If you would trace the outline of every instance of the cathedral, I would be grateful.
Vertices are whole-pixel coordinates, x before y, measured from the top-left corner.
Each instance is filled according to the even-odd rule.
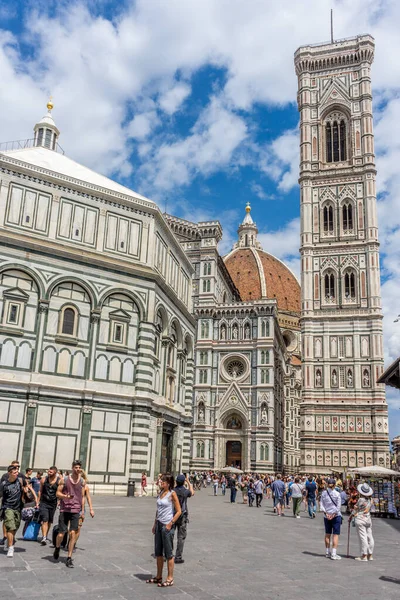
[[[294,275],[281,261],[264,251],[257,239],[258,229],[251,216],[251,208],[248,203],[245,216],[238,230],[238,240],[231,252],[222,258],[217,251],[222,232],[219,222],[192,223],[167,215],[170,226],[180,241],[195,269],[193,281],[193,309],[197,324],[194,388],[191,465],[193,469],[213,469],[227,465],[263,472],[299,469],[299,405],[301,385],[300,338],[300,286]]]
[[[159,472],[216,469],[232,464],[246,471],[323,473],[372,464],[389,466],[387,408],[383,384],[377,382],[383,371],[382,323],[370,68],[374,57],[374,38],[365,35],[336,42],[300,47],[295,54],[300,120],[300,146],[301,286],[289,268],[261,246],[249,202],[233,248],[225,257],[218,252],[223,230],[219,221],[191,222],[161,212],[154,202],[66,157],[59,144],[60,133],[53,118],[51,101],[45,116],[34,126],[34,138],[0,145],[0,467],[5,468],[16,457],[26,466],[42,470],[53,464],[67,470],[74,458],[80,457],[92,482],[104,486],[126,485],[128,478],[138,481],[143,470],[153,479]]]

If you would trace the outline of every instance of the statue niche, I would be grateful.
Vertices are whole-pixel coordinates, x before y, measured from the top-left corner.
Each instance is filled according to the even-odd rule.
[[[205,416],[205,410],[204,403],[202,402],[200,402],[198,406],[198,422],[204,422]]]

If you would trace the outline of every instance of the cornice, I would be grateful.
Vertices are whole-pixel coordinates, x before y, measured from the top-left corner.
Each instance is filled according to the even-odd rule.
[[[146,201],[134,196],[130,196],[77,179],[54,172],[50,170],[21,161],[0,153],[0,172],[10,176],[19,178],[66,193],[89,199],[102,204],[156,220],[157,224],[166,235],[190,273],[194,271],[193,266],[183,250],[179,241],[171,230],[159,207],[151,201]],[[134,204],[138,205],[142,208],[137,208]]]

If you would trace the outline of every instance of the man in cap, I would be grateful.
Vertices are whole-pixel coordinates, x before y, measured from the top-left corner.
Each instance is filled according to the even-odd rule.
[[[177,534],[177,546],[175,556],[175,564],[179,564],[184,563],[184,559],[182,557],[184,545],[187,533],[187,525],[189,521],[189,517],[187,505],[187,499],[194,495],[194,490],[187,475],[183,474],[179,474],[176,478],[176,486],[174,490],[178,497],[181,506],[182,514],[176,522]]]
[[[327,480],[327,487],[322,493],[320,503],[320,508],[324,514],[325,534],[325,538],[326,558],[330,558],[333,560],[340,560],[341,558],[337,553],[337,548],[342,520],[341,511],[341,497],[339,492],[335,489],[336,481],[333,477]],[[331,546],[331,536],[332,538],[332,549]]]

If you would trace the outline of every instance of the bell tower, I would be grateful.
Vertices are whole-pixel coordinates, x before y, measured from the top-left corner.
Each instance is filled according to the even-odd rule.
[[[389,466],[388,421],[384,387],[376,382],[383,368],[382,316],[381,309],[378,228],[376,210],[376,176],[372,112],[371,67],[374,56],[374,40],[369,34],[340,41],[300,47],[295,54],[295,66],[298,79],[298,106],[300,114],[301,259],[301,278],[302,302],[301,323],[303,346],[303,395],[301,405],[301,467],[302,471],[326,473],[333,470],[373,465]]]

